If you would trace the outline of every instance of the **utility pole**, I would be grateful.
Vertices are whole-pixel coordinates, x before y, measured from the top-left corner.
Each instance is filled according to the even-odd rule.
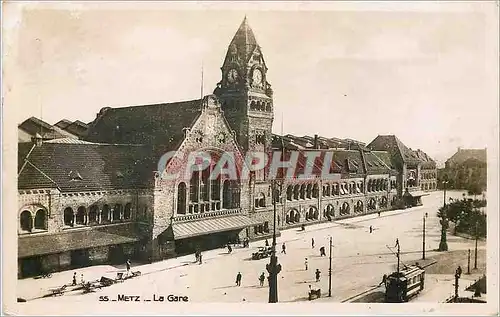
[[[468,249],[468,261],[467,274],[470,274],[470,261],[471,251],[472,250]]]
[[[458,270],[455,274],[455,302],[458,302],[458,291],[459,285],[458,286],[459,278]]]
[[[426,231],[425,227],[426,223],[426,219],[428,215],[428,213],[424,213],[426,214],[423,217],[423,238],[422,245],[423,243],[422,255],[422,259],[425,260],[425,237]]]
[[[332,237],[330,237],[330,248],[329,265],[329,288],[328,297],[331,297],[332,281]]]
[[[446,240],[446,231],[448,228],[447,212],[446,207],[446,187],[448,183],[448,181],[443,181],[444,194],[443,199],[443,209],[442,216],[440,222],[442,227],[441,230],[441,238],[439,246],[439,251],[448,251],[448,246]]]
[[[272,251],[270,263],[265,266],[269,274],[269,303],[278,303],[278,280],[277,278],[278,274],[281,270],[281,266],[278,262],[276,252],[276,212],[277,214],[276,205],[276,199],[277,201],[276,192],[276,180],[272,180],[272,188],[273,210],[273,230]]]
[[[399,274],[400,270],[400,246],[398,241],[397,246],[397,271]]]
[[[477,269],[477,256],[478,250],[477,252],[478,240],[478,223],[476,219],[475,228],[475,252],[474,265],[474,269]]]

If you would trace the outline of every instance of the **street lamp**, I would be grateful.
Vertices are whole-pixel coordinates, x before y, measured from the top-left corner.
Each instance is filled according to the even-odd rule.
[[[478,222],[476,219],[475,228],[475,252],[474,265],[474,269],[477,269],[477,254],[478,238]]]
[[[269,274],[269,303],[278,303],[278,287],[277,289],[278,280],[277,278],[278,274],[281,270],[281,266],[278,262],[276,251],[276,229],[277,199],[281,199],[276,195],[276,180],[272,180],[272,189],[273,211],[273,232],[272,249],[272,253],[270,259],[270,263],[265,266]]]
[[[448,227],[448,224],[446,212],[446,187],[448,183],[448,181],[446,180],[442,182],[443,184],[444,191],[443,202],[443,211],[441,215],[442,220],[441,218],[440,222],[442,227],[441,230],[441,240],[439,246],[439,251],[446,251],[448,250],[448,246],[446,240],[446,231]]]
[[[331,297],[332,283],[332,236],[330,236],[329,243],[330,250],[329,261],[329,286],[328,297]]]
[[[426,228],[425,230],[426,218],[428,217],[428,213],[426,212],[423,218],[423,242],[422,259],[425,260],[425,238]]]

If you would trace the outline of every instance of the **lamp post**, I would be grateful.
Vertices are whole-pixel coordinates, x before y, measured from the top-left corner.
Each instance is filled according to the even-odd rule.
[[[329,244],[330,249],[329,262],[329,280],[328,297],[331,297],[332,281],[332,238],[330,235]]]
[[[428,217],[428,213],[426,212],[423,218],[423,238],[422,245],[423,243],[422,255],[422,259],[425,260],[425,240],[426,228],[425,230],[426,218]]]
[[[441,238],[439,246],[439,251],[447,251],[448,247],[446,239],[446,231],[448,227],[447,215],[445,214],[447,213],[446,208],[446,187],[448,183],[446,180],[442,182],[443,184],[444,191],[443,202],[443,211],[441,215],[442,220],[441,218],[440,222],[442,227],[441,230]]]
[[[273,210],[273,232],[272,249],[272,253],[270,259],[270,263],[265,266],[269,274],[269,294],[268,303],[278,303],[278,280],[277,278],[278,274],[281,270],[281,266],[278,262],[276,251],[276,219],[277,209],[276,205],[278,197],[276,197],[276,180],[272,180],[272,188]]]

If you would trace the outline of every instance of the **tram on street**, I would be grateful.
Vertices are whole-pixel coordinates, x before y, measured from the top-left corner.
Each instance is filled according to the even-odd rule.
[[[415,265],[403,265],[403,269],[400,270],[400,250],[399,239],[396,240],[397,253],[395,253],[397,260],[397,271],[392,273],[388,276],[384,278],[385,286],[386,290],[385,295],[385,302],[392,303],[400,303],[407,302],[414,296],[424,289],[425,274],[425,270],[417,264]],[[392,250],[388,247],[392,251]]]
[[[407,301],[424,289],[425,271],[424,269],[416,265],[405,266],[400,272],[394,272],[387,277],[386,284],[385,301],[389,303],[396,303],[409,302]]]

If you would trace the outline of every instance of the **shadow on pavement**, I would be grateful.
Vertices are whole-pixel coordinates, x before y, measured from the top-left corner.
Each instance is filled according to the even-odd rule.
[[[380,291],[376,291],[367,294],[351,302],[354,303],[383,303],[385,302],[384,297],[384,292]]]

